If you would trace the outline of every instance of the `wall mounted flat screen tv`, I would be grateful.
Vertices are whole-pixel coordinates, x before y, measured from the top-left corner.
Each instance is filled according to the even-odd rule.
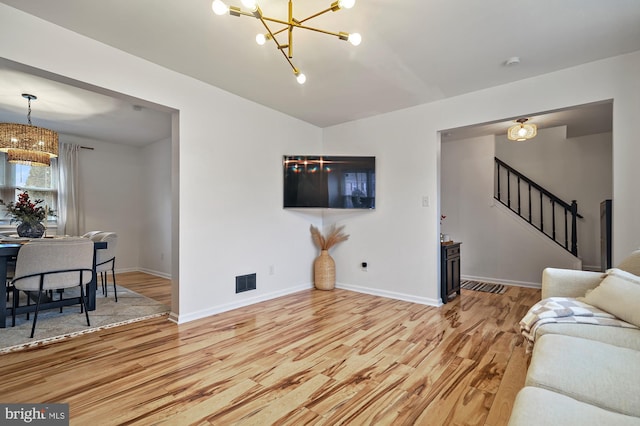
[[[375,209],[375,157],[351,156],[318,156],[284,155],[283,160],[284,182],[284,192],[283,203],[285,208],[324,208],[347,209]]]

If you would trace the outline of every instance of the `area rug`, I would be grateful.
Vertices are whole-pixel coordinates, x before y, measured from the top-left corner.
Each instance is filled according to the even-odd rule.
[[[489,283],[470,280],[461,281],[461,288],[468,290],[486,292],[498,294],[503,294],[506,290],[506,286],[499,284]]]
[[[0,354],[46,344],[63,339],[154,317],[168,314],[170,308],[163,304],[121,286],[117,286],[118,302],[116,303],[113,296],[113,288],[109,289],[108,297],[104,297],[99,289],[96,299],[96,310],[89,312],[91,326],[87,326],[85,314],[81,313],[79,305],[65,307],[62,314],[56,309],[39,312],[34,338],[30,338],[33,315],[32,313],[28,321],[25,314],[16,317],[16,326],[11,328],[11,318],[7,318],[7,328],[0,329]]]

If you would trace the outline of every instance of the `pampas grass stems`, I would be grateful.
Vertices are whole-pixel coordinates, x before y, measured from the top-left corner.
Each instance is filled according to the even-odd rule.
[[[323,250],[327,250],[341,242],[346,241],[349,237],[349,235],[343,232],[344,226],[336,227],[334,224],[327,235],[323,236],[319,229],[312,225],[311,224],[310,230],[313,240],[316,246]]]

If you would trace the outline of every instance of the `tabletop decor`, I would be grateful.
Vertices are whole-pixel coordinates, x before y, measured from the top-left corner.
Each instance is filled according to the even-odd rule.
[[[344,226],[337,227],[333,225],[329,232],[325,237],[315,226],[311,225],[310,229],[313,241],[321,250],[320,255],[314,260],[314,286],[320,290],[332,290],[335,286],[335,262],[329,254],[329,249],[339,243],[348,239],[349,235],[343,233]]]
[[[5,204],[4,200],[0,200],[0,205],[4,205],[7,212],[7,216],[11,217],[10,223],[18,222],[17,232],[20,237],[31,238],[41,238],[46,229],[42,222],[47,220],[48,216],[55,216],[54,211],[47,206],[40,206],[45,200],[39,199],[31,201],[27,191],[24,191],[18,195],[18,201],[11,201]]]

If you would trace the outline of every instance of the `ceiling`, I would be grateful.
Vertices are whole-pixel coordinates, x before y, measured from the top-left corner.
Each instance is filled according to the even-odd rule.
[[[0,122],[27,123],[28,101],[22,97],[23,93],[35,95],[37,99],[31,102],[31,120],[33,125],[50,129],[63,134],[127,145],[142,146],[171,137],[171,112],[164,108],[120,95],[103,94],[89,88],[78,87],[71,82],[66,83],[54,80],[54,76],[35,75],[31,70],[6,60],[0,59]]]
[[[364,39],[358,48],[328,35],[296,29],[293,63],[308,77],[305,85],[298,85],[287,62],[273,45],[257,46],[254,35],[262,31],[259,22],[249,17],[216,16],[211,12],[211,0],[114,0],[98,2],[82,0],[2,0],[6,4],[102,42],[321,127],[328,126],[487,88],[622,54],[640,50],[640,2],[636,0],[539,0],[535,2],[524,0],[357,0],[355,8],[326,14],[308,21],[308,25],[332,31],[360,32]],[[68,133],[82,135],[91,128],[97,139],[121,138],[112,133],[129,129],[134,133],[121,139],[135,139],[138,145],[159,135],[134,135],[142,120],[160,120],[163,124],[151,127],[169,136],[168,112],[149,106],[134,111],[136,100],[105,96],[33,76],[0,61],[0,119],[18,120],[25,115],[26,101],[18,94],[30,90],[40,99],[32,104],[34,124],[44,126],[69,126]],[[330,6],[330,0],[295,0],[294,15],[298,20]],[[285,19],[287,6],[285,0],[263,0],[260,6],[265,15]],[[514,56],[520,57],[520,64],[507,66],[505,61]],[[502,132],[509,124],[503,121],[481,129],[499,126]],[[560,116],[540,115],[557,124]],[[240,6],[240,0],[225,0],[228,4]],[[451,138],[458,132],[448,131]]]

